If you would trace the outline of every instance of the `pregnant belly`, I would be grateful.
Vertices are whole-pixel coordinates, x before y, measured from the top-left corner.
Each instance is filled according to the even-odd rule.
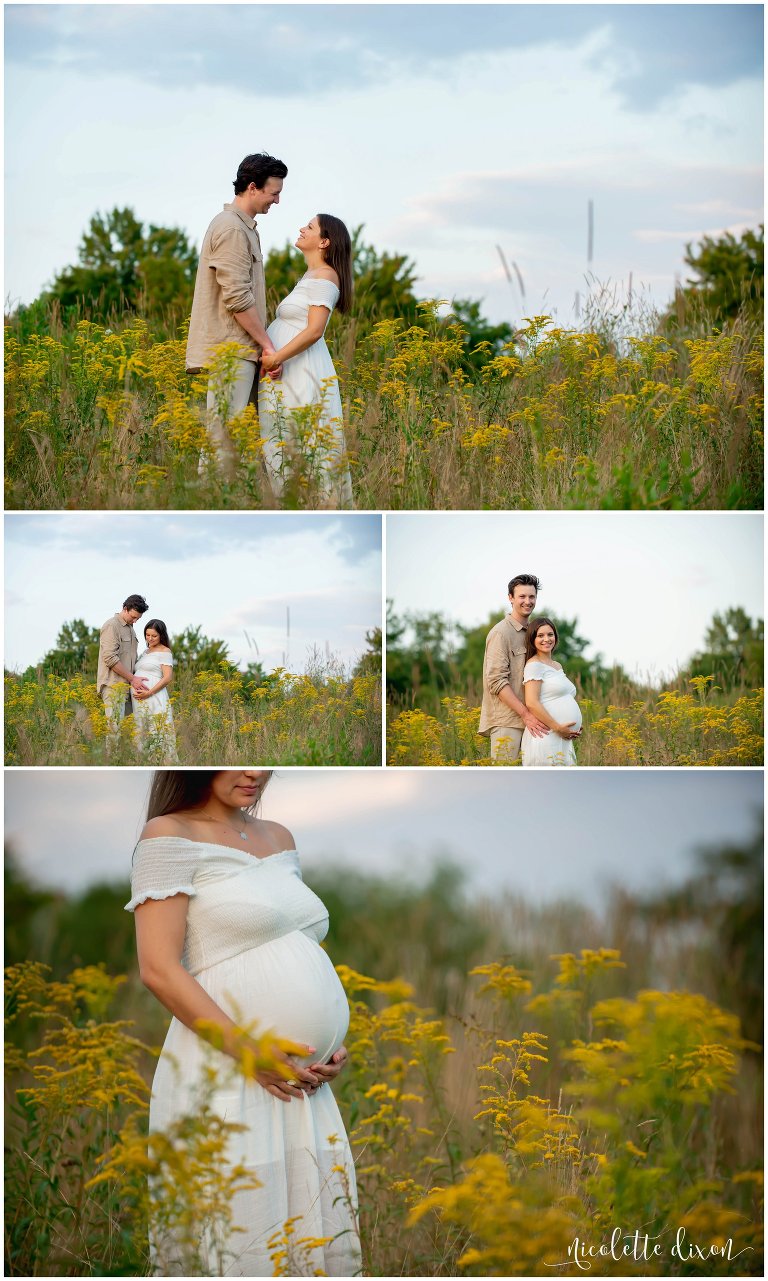
[[[576,699],[569,695],[563,695],[544,702],[544,706],[551,716],[555,718],[559,724],[567,724],[573,722],[574,729],[580,729],[582,725],[582,714]]]
[[[242,1026],[252,1026],[256,1032],[274,1031],[276,1035],[314,1046],[314,1051],[305,1061],[327,1061],[343,1043],[349,1024],[349,1008],[346,995],[330,960],[317,943],[297,931],[213,966],[196,977],[219,1005]]]

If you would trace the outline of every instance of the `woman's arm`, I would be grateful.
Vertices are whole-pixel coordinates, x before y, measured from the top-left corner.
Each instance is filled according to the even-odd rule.
[[[172,666],[161,664],[162,677],[160,681],[152,687],[143,689],[137,692],[139,699],[148,698],[156,694],[162,689],[172,683],[173,677],[173,670]]]
[[[197,1021],[203,1020],[221,1030],[223,1038],[221,1050],[237,1060],[248,1045],[248,1040],[234,1022],[213,1000],[181,964],[189,899],[187,894],[177,894],[164,900],[148,899],[136,907],[135,912],[139,972],[142,982],[179,1021],[194,1031]],[[314,1087],[320,1083],[320,1077],[310,1070],[297,1065],[275,1045],[273,1051],[275,1059],[290,1067],[292,1079],[298,1084],[291,1084],[274,1071],[263,1070],[255,1073],[255,1078],[269,1093],[288,1103],[292,1097],[301,1097],[304,1092],[300,1085]],[[314,1047],[305,1046],[306,1055],[314,1053]]]
[[[544,722],[554,732],[565,737],[571,737],[570,732],[576,722],[562,724],[558,722],[545,710],[540,698],[542,680],[526,680],[524,687],[524,695],[527,708],[540,720]]]
[[[263,371],[268,372],[292,357],[306,350],[323,336],[330,314],[330,309],[320,305],[311,305],[309,309],[307,326],[284,346],[273,352],[263,351],[261,362]]]

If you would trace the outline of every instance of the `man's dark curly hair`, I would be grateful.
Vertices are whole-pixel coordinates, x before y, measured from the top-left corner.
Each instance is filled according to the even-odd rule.
[[[538,595],[541,589],[540,581],[536,576],[529,574],[519,574],[512,579],[508,585],[508,594],[513,597],[515,586],[529,586],[534,587]]]
[[[233,183],[235,194],[240,194],[246,190],[250,183],[254,183],[259,190],[263,189],[270,177],[284,179],[288,174],[287,166],[280,160],[265,153],[255,153],[246,156],[239,165],[236,178]]]
[[[149,607],[142,595],[134,594],[127,597],[123,603],[123,608],[129,610],[136,610],[142,615],[147,612]]]

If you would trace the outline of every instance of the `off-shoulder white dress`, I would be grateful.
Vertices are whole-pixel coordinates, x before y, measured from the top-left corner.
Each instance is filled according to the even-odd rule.
[[[146,699],[137,699],[132,689],[131,694],[136,740],[142,750],[159,764],[177,764],[176,738],[168,689],[166,685],[157,693]],[[174,666],[173,654],[170,650],[146,649],[138,658],[134,674],[145,677],[150,688],[163,678],[162,666]]]
[[[330,959],[319,945],[328,930],[328,914],[322,902],[302,881],[298,853],[290,849],[259,859],[243,850],[176,837],[141,840],[134,854],[129,911],[149,898],[162,899],[181,893],[190,896],[182,962],[213,1000],[240,1025],[251,1025],[316,1047],[310,1061],[327,1061],[343,1043],[349,1022],[348,1001]],[[354,1164],[340,1114],[329,1083],[287,1104],[231,1071],[232,1062],[173,1017],[155,1073],[150,1104],[150,1131],[160,1130],[192,1110],[205,1063],[220,1063],[222,1083],[212,1098],[215,1111],[245,1127],[231,1139],[230,1161],[244,1163],[262,1186],[235,1195],[234,1223],[245,1231],[233,1233],[226,1242],[223,1270],[203,1230],[200,1247],[214,1275],[262,1277],[274,1275],[268,1240],[296,1215],[295,1237],[331,1238],[329,1244],[310,1251],[308,1275],[355,1276],[360,1268]],[[173,1241],[153,1241],[154,1275],[184,1275],[182,1261],[175,1257]]]
[[[353,496],[343,428],[342,408],[337,375],[324,336],[304,351],[284,362],[282,377],[276,381],[264,376],[259,383],[259,422],[269,483],[276,497],[281,498],[292,476],[308,475],[317,487],[325,505],[341,508],[353,507]],[[331,281],[305,275],[277,308],[276,317],[267,330],[277,351],[307,327],[310,306],[324,306],[331,314],[339,299],[339,290]]]
[[[543,707],[560,724],[574,723],[574,729],[581,729],[582,714],[576,699],[577,689],[559,666],[555,667],[533,658],[526,663],[523,676],[523,683],[533,680],[542,682],[540,698]],[[541,737],[535,737],[526,729],[523,734],[521,748],[523,766],[577,766],[574,741],[565,739],[553,731]]]

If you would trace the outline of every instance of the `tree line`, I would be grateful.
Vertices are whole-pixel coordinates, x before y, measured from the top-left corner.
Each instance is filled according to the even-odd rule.
[[[184,230],[143,223],[129,206],[93,215],[78,247],[77,262],[62,269],[32,304],[17,306],[11,318],[22,332],[47,331],[53,306],[66,327],[74,318],[119,323],[128,313],[142,316],[156,327],[171,334],[184,324],[191,308],[198,254]],[[712,326],[733,321],[740,313],[758,321],[762,314],[764,270],[764,235],[762,226],[744,231],[738,239],[730,232],[686,246],[684,260],[691,273],[660,320],[662,330],[682,327],[689,313],[704,314]],[[397,317],[408,327],[418,322],[417,265],[406,255],[382,251],[365,241],[362,224],[352,230],[355,295],[353,311],[345,323],[353,325],[356,338],[364,334],[378,320]],[[465,368],[471,375],[515,337],[509,323],[492,324],[482,314],[482,299],[454,299],[445,326],[458,322],[463,332]],[[264,265],[271,307],[289,292],[303,272],[303,258],[289,242],[283,248],[271,250]]]
[[[54,675],[67,679],[82,674],[96,680],[99,650],[100,631],[99,627],[91,627],[80,617],[63,624],[59,631],[54,647],[45,654],[39,663],[30,665],[22,674],[22,679],[44,678]],[[243,671],[249,684],[256,686],[270,685],[270,675],[259,661],[251,661],[242,668],[232,661],[225,641],[204,636],[200,626],[189,626],[169,638],[176,665],[195,673],[213,670]],[[366,649],[352,670],[352,676],[380,673],[382,668],[382,633],[379,627],[366,632]]]
[[[392,602],[388,602],[386,679],[388,698],[430,710],[438,699],[451,693],[474,694],[480,702],[485,641],[489,631],[499,620],[499,615],[491,612],[485,622],[471,627],[452,622],[439,612],[395,614]],[[688,659],[679,675],[685,680],[697,676],[712,676],[715,684],[727,691],[742,687],[753,688],[762,685],[764,653],[764,620],[754,620],[739,606],[714,615],[705,633],[703,648]],[[549,609],[546,614],[556,623],[559,637],[557,656],[571,679],[584,691],[597,690],[604,694],[618,682],[632,695],[633,689],[640,693],[640,687],[620,665],[607,666],[602,654],[586,657],[591,642],[580,633],[578,618],[568,619]]]

